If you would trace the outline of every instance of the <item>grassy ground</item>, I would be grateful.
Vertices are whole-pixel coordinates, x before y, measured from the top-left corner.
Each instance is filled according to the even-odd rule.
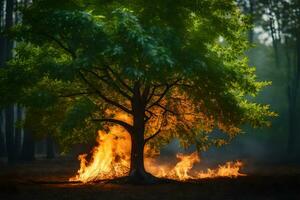
[[[34,200],[61,200],[98,199],[105,200],[126,199],[130,200],[141,199],[145,200],[150,199],[172,200],[183,199],[209,199],[213,200],[246,199],[252,200],[256,199],[267,200],[279,199],[286,200],[291,199],[300,200],[300,168],[288,166],[261,168],[245,177],[241,177],[234,179],[227,178],[209,179],[204,179],[186,183],[174,183],[150,185],[140,185],[118,184],[107,183],[87,184],[71,184],[67,183],[61,184],[56,183],[65,181],[76,172],[77,167],[75,162],[70,160],[54,160],[52,161],[41,160],[31,163],[26,163],[13,166],[0,165],[0,199],[7,200],[11,199]]]

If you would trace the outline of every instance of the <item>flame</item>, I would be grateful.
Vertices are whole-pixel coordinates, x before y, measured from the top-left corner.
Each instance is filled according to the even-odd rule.
[[[76,176],[70,178],[70,181],[80,181],[84,183],[97,180],[113,179],[118,177],[127,176],[130,166],[130,137],[124,130],[117,126],[113,126],[108,134],[102,131],[97,132],[99,135],[97,139],[98,145],[93,149],[91,158],[89,162],[87,160],[87,154],[79,155],[80,164],[80,168],[78,171]],[[228,177],[232,178],[246,175],[239,172],[243,165],[242,161],[228,162],[223,165],[219,165],[216,169],[208,169],[205,171],[201,171],[193,170],[194,164],[201,162],[197,151],[188,155],[180,154],[175,155],[179,161],[174,166],[160,163],[153,157],[145,157],[145,169],[157,177],[166,178],[183,181],[191,179],[211,178],[222,177]]]
[[[79,181],[86,183],[91,181],[111,179],[128,175],[130,164],[131,139],[126,130],[119,126],[115,125],[109,127],[109,131],[98,131],[97,141],[98,145],[91,151],[91,157],[88,162],[87,154],[80,155],[78,158],[80,161],[80,168],[75,176],[68,179],[71,181]],[[183,181],[193,179],[224,177],[230,177],[232,178],[246,175],[239,172],[244,163],[239,161],[233,162],[228,162],[223,165],[219,165],[216,169],[208,169],[205,171],[201,171],[193,169],[195,164],[200,163],[200,158],[197,152],[185,155],[180,153],[176,155],[177,159],[179,160],[176,164],[172,165],[158,162],[153,151],[151,153],[151,149],[146,146],[145,151],[145,169],[152,174],[157,177],[165,178]],[[128,123],[132,123],[132,121],[127,115],[117,113],[116,118],[127,122]]]
[[[83,182],[87,182],[95,180],[111,179],[117,177],[125,176],[129,170],[130,164],[130,148],[128,149],[130,138],[127,133],[121,132],[118,135],[112,134],[121,129],[117,126],[113,126],[110,132],[112,133],[106,133],[102,131],[98,131],[98,139],[97,137],[98,146],[93,149],[92,153],[92,157],[88,165],[87,158],[87,154],[80,155],[78,158],[80,161],[80,168],[76,176],[70,179],[71,181],[75,181],[79,180]]]
[[[114,125],[116,126],[110,126],[108,132],[102,131],[98,131],[98,135],[97,140],[98,145],[91,152],[92,156],[89,162],[87,160],[87,154],[79,155],[78,159],[80,160],[80,168],[77,173],[77,175],[69,179],[71,181],[80,181],[85,183],[90,181],[110,179],[127,175],[130,165],[130,158],[131,142],[130,135],[122,127]],[[119,114],[117,118],[118,119],[126,121],[130,123],[130,120],[127,115],[123,115]]]
[[[243,165],[244,164],[240,161],[235,161],[237,162],[226,162],[226,164],[222,165],[218,165],[220,166],[216,169],[208,169],[207,172],[199,172],[197,175],[198,178],[207,178],[224,177],[228,177],[232,178],[240,176],[244,176],[247,174],[244,174],[240,173],[240,169]]]
[[[216,169],[212,169],[208,168],[207,170],[203,171],[193,170],[193,168],[196,163],[200,163],[200,158],[197,152],[194,152],[188,155],[180,154],[175,155],[179,160],[175,166],[160,164],[154,159],[145,159],[146,168],[150,172],[157,177],[166,178],[183,181],[195,179],[211,178],[224,177],[235,178],[239,176],[246,176],[246,174],[241,173],[240,170],[243,166],[243,164],[241,161],[227,162],[223,165],[219,165]]]

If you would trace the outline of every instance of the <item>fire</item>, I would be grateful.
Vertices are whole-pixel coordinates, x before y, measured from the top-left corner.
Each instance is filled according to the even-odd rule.
[[[87,154],[79,155],[80,164],[80,168],[75,176],[69,179],[72,181],[80,181],[85,183],[90,181],[112,179],[128,175],[130,164],[130,159],[131,143],[130,136],[124,129],[119,126],[110,126],[108,132],[99,131],[97,141],[98,145],[93,149],[91,158],[88,163]],[[197,152],[195,152],[189,155],[179,154],[175,155],[179,161],[175,165],[161,164],[153,157],[145,153],[145,167],[147,171],[158,177],[183,181],[193,179],[207,178],[224,177],[230,177],[245,176],[239,171],[244,164],[240,161],[234,162],[227,162],[226,164],[218,166],[216,169],[208,169],[204,171],[193,170],[194,165],[200,162],[200,158]],[[149,151],[147,147],[145,151]],[[124,115],[123,119],[127,117]]]
[[[240,161],[232,162],[227,162],[223,165],[219,165],[216,169],[208,169],[204,171],[194,170],[192,169],[196,163],[200,163],[200,159],[197,152],[194,152],[188,155],[180,154],[175,155],[179,160],[175,166],[166,165],[157,163],[155,159],[145,159],[146,169],[157,177],[166,178],[183,181],[195,179],[211,178],[224,177],[234,178],[240,176],[245,176],[246,174],[241,173],[240,170],[244,164]]]
[[[112,179],[118,177],[124,176],[128,173],[130,165],[130,153],[131,147],[130,136],[124,129],[119,126],[110,126],[108,132],[98,131],[98,135],[97,140],[98,145],[91,152],[92,156],[89,163],[87,160],[87,154],[80,155],[78,158],[80,161],[80,168],[78,171],[76,176],[70,178],[70,181],[80,181],[85,183],[90,181],[99,180]],[[130,123],[130,118],[126,115],[118,114],[118,119],[126,121]]]
[[[207,172],[199,172],[197,175],[198,178],[207,178],[224,177],[231,177],[231,178],[240,176],[244,176],[246,175],[239,172],[241,167],[243,166],[243,163],[241,161],[237,161],[235,162],[227,162],[227,163],[223,165],[218,165],[220,166],[216,169],[208,169]]]
[[[88,163],[86,158],[88,154],[84,154],[79,156],[80,164],[80,168],[76,176],[69,179],[72,181],[78,181],[87,182],[95,180],[112,179],[116,177],[126,176],[130,166],[130,148],[127,147],[130,146],[130,139],[129,135],[117,126],[113,126],[108,134],[102,131],[99,131],[97,140],[98,144],[92,151],[92,157],[89,163]],[[113,133],[118,133],[117,135]]]
[[[175,156],[180,159],[180,163],[179,161],[174,168],[176,176],[180,179],[178,180],[184,180],[192,178],[188,173],[193,167],[194,163],[200,162],[200,159],[197,152],[195,152],[189,155],[178,154]]]

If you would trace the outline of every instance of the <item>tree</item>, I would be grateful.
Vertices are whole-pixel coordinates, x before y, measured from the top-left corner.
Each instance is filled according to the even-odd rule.
[[[15,163],[21,155],[20,154],[22,144],[22,140],[24,133],[21,127],[16,126],[18,122],[22,120],[22,116],[23,110],[20,106],[12,104],[7,104],[1,111],[0,124],[0,128],[1,132],[0,137],[0,155],[4,157],[7,152],[8,163]],[[10,59],[13,55],[13,48],[15,44],[12,38],[8,38],[4,33],[8,30],[15,24],[17,24],[20,20],[20,14],[17,9],[22,6],[25,6],[30,2],[26,1],[8,0],[4,1],[0,1],[0,57],[0,67],[6,67],[6,61]]]
[[[256,13],[259,17],[259,25],[270,34],[274,50],[276,63],[277,67],[284,71],[287,89],[286,88],[286,93],[288,105],[288,121],[289,125],[287,149],[288,157],[294,159],[297,152],[297,143],[299,140],[299,117],[298,113],[299,109],[299,92],[300,70],[300,30],[299,26],[300,12],[300,4],[298,0],[286,1],[282,0],[278,1],[270,0],[261,0],[257,2],[257,8]]]
[[[27,108],[26,124],[40,130],[50,130],[64,144],[86,141],[94,136],[97,130],[105,128],[110,124],[116,124],[127,130],[131,137],[131,161],[129,177],[133,181],[152,181],[153,177],[144,170],[143,153],[145,144],[155,147],[165,144],[177,137],[183,146],[195,145],[201,151],[211,145],[221,145],[228,142],[241,131],[241,125],[248,123],[255,127],[269,125],[268,119],[275,114],[269,110],[269,106],[255,103],[250,100],[263,87],[270,83],[256,81],[255,70],[247,65],[247,58],[244,54],[247,44],[244,34],[248,27],[246,20],[233,1],[210,0],[198,1],[144,1],[140,0],[130,1],[61,1],[37,0],[23,12],[23,22],[11,30],[10,35],[19,42],[15,57],[8,63],[9,67],[0,71],[0,91],[6,94],[1,104],[15,102]],[[223,138],[210,137],[209,133],[216,127],[224,132]],[[118,113],[125,113],[132,120],[126,121],[118,118]]]
[[[241,7],[243,12],[247,14],[250,18],[250,25],[251,23],[254,27],[255,22],[255,18],[256,18],[255,14],[256,8],[256,1],[258,0],[237,0],[238,5]],[[252,43],[253,43],[254,37],[254,32],[252,27],[250,30],[249,28],[249,42]]]
[[[4,111],[5,115],[5,123],[6,123],[5,127],[6,143],[6,148],[8,163],[13,163],[16,161],[17,153],[14,147],[15,142],[14,139],[14,106],[12,105],[7,105],[7,106]],[[5,25],[5,29],[10,29],[13,25],[13,19],[14,5],[14,1],[12,0],[8,0],[7,2],[6,0]],[[4,62],[8,60],[12,57],[13,41],[7,38],[3,40],[3,51],[2,56],[1,56],[3,60],[2,62]]]
[[[6,146],[5,148],[6,143],[5,145],[4,127],[4,113],[1,109],[0,120],[0,156],[4,156],[5,154]],[[4,1],[0,1],[0,32],[2,32],[4,28],[5,23],[4,22]],[[5,51],[0,51],[0,66],[3,66],[4,60],[3,55],[4,57],[4,52]],[[1,34],[0,37],[0,48],[3,50],[4,50],[4,39]]]
[[[24,132],[25,132],[24,135],[23,143],[21,153],[20,159],[23,161],[31,161],[35,160],[35,143],[32,132],[29,131],[29,129],[25,129]]]

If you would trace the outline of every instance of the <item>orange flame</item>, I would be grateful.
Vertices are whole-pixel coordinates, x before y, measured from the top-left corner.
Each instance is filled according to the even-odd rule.
[[[165,165],[158,164],[155,159],[145,159],[146,169],[157,177],[166,178],[183,181],[195,179],[209,178],[226,177],[235,178],[239,176],[246,176],[246,174],[241,173],[240,170],[244,164],[240,161],[232,162],[227,162],[223,165],[219,165],[216,169],[208,169],[204,171],[193,170],[194,164],[199,163],[200,159],[197,152],[193,152],[193,153],[189,155],[179,154],[175,155],[180,160],[175,166]]]
[[[78,158],[80,161],[80,168],[75,176],[68,179],[71,181],[80,181],[84,183],[97,180],[113,179],[119,177],[125,176],[128,174],[130,166],[130,159],[131,143],[130,136],[124,129],[119,126],[111,126],[109,132],[107,133],[103,131],[98,131],[98,136],[97,140],[98,144],[92,151],[92,156],[89,162],[87,160],[87,154],[80,155]],[[228,162],[224,165],[220,165],[215,169],[207,169],[207,171],[201,171],[193,170],[194,164],[199,163],[200,159],[198,153],[196,152],[189,155],[179,154],[176,155],[179,160],[174,166],[158,163],[155,158],[145,155],[145,167],[147,171],[158,177],[183,181],[190,179],[210,178],[221,177],[232,177],[243,176],[245,175],[239,172],[243,164],[239,161],[235,162]],[[146,147],[145,152],[150,149]]]
[[[99,135],[97,139],[98,146],[93,149],[92,153],[92,157],[88,165],[87,164],[86,154],[79,156],[80,164],[80,168],[76,176],[69,179],[72,181],[78,180],[83,182],[87,182],[95,180],[111,179],[117,177],[125,176],[129,170],[130,164],[130,148],[128,150],[128,146],[130,147],[130,138],[126,132],[125,132],[117,126],[112,126],[110,133],[106,133],[102,131],[97,132]],[[118,135],[114,134],[114,133],[118,132]]]

